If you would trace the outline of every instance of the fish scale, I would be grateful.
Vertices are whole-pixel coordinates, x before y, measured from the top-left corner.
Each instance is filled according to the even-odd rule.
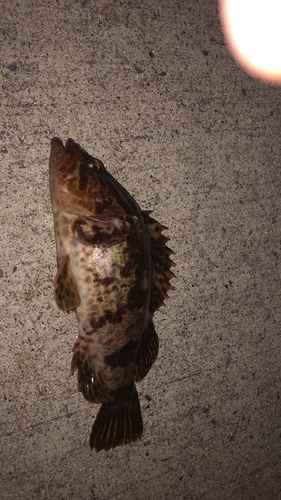
[[[92,428],[89,443],[96,451],[105,450],[134,442],[141,438],[143,430],[142,416],[135,382],[140,382],[146,375],[157,357],[159,341],[153,323],[153,313],[162,306],[171,286],[169,280],[174,276],[170,268],[175,265],[169,257],[173,252],[166,245],[168,238],[161,234],[166,228],[153,219],[148,211],[142,212],[133,198],[111,175],[100,161],[90,155],[70,138],[64,146],[60,138],[53,138],[51,142],[50,169],[50,192],[54,222],[58,269],[54,283],[56,304],[64,311],[75,310],[78,324],[79,336],[74,345],[71,366],[71,375],[77,369],[78,389],[89,403],[102,403]]]

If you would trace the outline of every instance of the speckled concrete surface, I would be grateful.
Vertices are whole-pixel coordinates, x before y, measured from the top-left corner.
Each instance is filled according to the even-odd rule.
[[[277,500],[281,498],[280,317],[280,104],[281,90],[255,81],[236,65],[225,46],[218,19],[216,2],[157,0],[108,1],[54,0],[0,0],[1,58],[1,178],[1,265],[1,331],[0,483],[2,499],[169,500]],[[75,377],[69,377],[71,350],[77,334],[76,317],[59,312],[53,299],[53,279],[55,275],[55,247],[48,187],[49,140],[56,135],[64,140],[71,137],[104,162],[109,171],[128,189],[143,209],[155,209],[154,216],[169,227],[170,246],[176,251],[177,277],[166,308],[157,313],[155,320],[160,339],[160,356],[147,377],[138,387],[144,420],[144,438],[136,444],[97,454],[88,448],[89,433],[99,406],[90,406],[78,392]]]

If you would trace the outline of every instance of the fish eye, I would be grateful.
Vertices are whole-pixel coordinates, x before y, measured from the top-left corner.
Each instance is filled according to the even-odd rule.
[[[87,163],[88,167],[96,171],[98,171],[100,168],[100,164],[98,160],[94,159],[95,160],[89,160]]]

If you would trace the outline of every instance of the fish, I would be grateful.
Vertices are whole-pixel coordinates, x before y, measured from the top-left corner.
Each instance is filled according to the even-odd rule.
[[[63,311],[75,311],[79,334],[72,350],[71,375],[77,370],[78,390],[89,403],[101,405],[92,427],[89,443],[91,449],[108,451],[113,448],[138,441],[143,435],[143,423],[136,383],[142,381],[157,358],[159,341],[153,322],[153,313],[162,306],[172,286],[169,281],[175,276],[171,269],[176,264],[169,258],[174,252],[166,246],[168,238],[161,233],[167,229],[150,216],[151,211],[142,211],[134,199],[118,181],[107,171],[102,162],[89,154],[70,137],[64,145],[60,138],[54,137],[51,141],[51,148],[49,168],[49,184],[54,226],[57,260],[57,271],[54,282],[54,296],[57,306]]]

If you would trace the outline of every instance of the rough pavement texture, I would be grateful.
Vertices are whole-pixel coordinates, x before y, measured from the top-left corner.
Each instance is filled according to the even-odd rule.
[[[281,90],[256,81],[236,65],[224,44],[215,1],[133,0],[129,1],[51,0],[0,0],[1,58],[1,175],[0,180],[1,202],[0,310],[1,318],[0,497],[4,500],[30,499],[141,500],[277,500],[281,498],[280,314],[280,104]],[[106,167],[131,193],[143,209],[155,209],[154,216],[169,227],[170,246],[176,251],[176,279],[166,307],[154,316],[160,339],[160,355],[146,379],[138,386],[144,421],[144,436],[138,443],[98,454],[88,448],[90,430],[99,405],[90,406],[77,391],[76,377],[69,377],[71,350],[77,334],[76,316],[59,312],[53,298],[53,281],[56,269],[54,234],[48,188],[48,161],[51,137],[72,138],[105,163]]]

